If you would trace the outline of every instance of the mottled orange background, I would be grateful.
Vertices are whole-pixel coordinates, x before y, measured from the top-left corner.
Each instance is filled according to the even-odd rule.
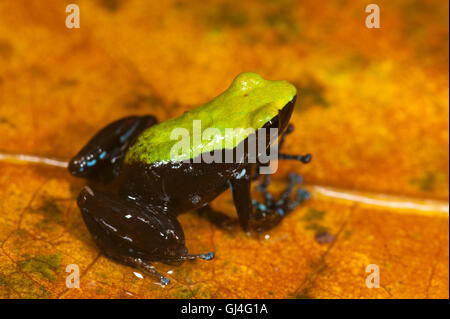
[[[100,255],[83,223],[74,199],[84,183],[74,179],[64,169],[4,159],[0,160],[0,298],[422,298],[449,298],[449,226],[448,213],[449,183],[449,30],[448,1],[376,1],[381,11],[381,29],[368,29],[365,25],[367,1],[302,1],[284,0],[262,1],[199,1],[175,0],[156,1],[118,0],[74,1],[0,0],[0,154],[25,154],[66,159],[74,155],[97,130],[111,121],[130,114],[154,114],[161,120],[172,118],[209,100],[225,89],[236,75],[243,71],[258,72],[266,78],[290,80],[299,90],[299,97],[292,121],[296,129],[285,144],[290,153],[313,153],[313,161],[307,165],[282,161],[273,191],[283,188],[287,172],[295,171],[303,175],[314,198],[290,215],[273,231],[249,237],[239,230],[226,232],[209,224],[194,212],[181,216],[190,252],[215,250],[216,258],[212,262],[198,261],[177,266],[154,264],[158,270],[169,273],[172,283],[166,288],[155,285],[153,277],[137,278],[132,268],[119,265]],[[387,199],[385,206],[333,198],[320,193],[318,186],[362,196]],[[78,3],[81,13],[81,28],[67,30],[65,8],[68,3]],[[365,286],[366,268],[370,263],[380,266],[381,288],[371,290]],[[66,289],[67,264],[80,265],[81,289]],[[213,205],[221,210],[235,214],[227,192]],[[314,237],[321,230],[335,236],[334,242],[321,244]],[[429,205],[432,209],[417,209],[417,203]],[[398,208],[387,203],[403,203]]]

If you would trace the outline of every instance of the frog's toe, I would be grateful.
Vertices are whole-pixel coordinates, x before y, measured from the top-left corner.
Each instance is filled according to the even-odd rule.
[[[309,163],[312,159],[312,155],[308,153],[309,154],[303,155],[295,155],[291,154],[279,153],[278,158],[284,160],[296,160],[301,162],[305,164]]]
[[[166,277],[164,277],[161,279],[161,283],[164,285],[168,285],[170,283],[170,279]]]
[[[152,266],[142,260],[143,259],[137,258],[129,258],[127,263],[136,267],[137,268],[141,269],[146,272],[159,279],[160,283],[165,286],[169,284],[170,283],[170,279],[166,277],[159,272]]]
[[[205,258],[203,259],[208,260],[212,260],[214,258],[214,254],[213,252],[209,252],[205,254]]]
[[[197,254],[188,254],[184,256],[179,257],[180,260],[194,260],[198,259],[211,260],[214,258],[214,253],[212,252],[207,252],[209,253]]]

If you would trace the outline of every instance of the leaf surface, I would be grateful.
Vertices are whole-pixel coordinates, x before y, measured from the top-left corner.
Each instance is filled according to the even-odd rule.
[[[184,1],[80,1],[81,29],[65,28],[65,7],[62,1],[0,1],[0,298],[449,298],[449,258],[448,183],[449,179],[448,30],[448,4],[441,1],[380,1],[382,29],[374,30],[365,28],[365,1],[355,1],[345,5],[345,10],[337,3],[324,6],[316,1],[229,2],[213,1],[207,6]],[[75,154],[97,130],[113,120],[132,114],[154,114],[161,120],[172,118],[209,100],[225,89],[237,73],[243,71],[255,71],[270,79],[286,79],[295,84],[300,92],[292,122],[297,129],[285,140],[288,153],[313,153],[313,161],[305,166],[298,163],[281,162],[272,190],[276,193],[282,190],[288,172],[294,171],[303,175],[313,198],[286,217],[281,224],[270,232],[249,236],[238,230],[224,232],[192,212],[180,216],[189,251],[195,253],[214,251],[216,256],[212,261],[186,262],[178,266],[155,263],[155,268],[167,275],[173,283],[163,289],[153,278],[135,269],[114,263],[100,254],[82,220],[75,199],[85,182],[71,177],[63,168],[30,163],[30,157],[12,161],[6,154],[22,154],[66,160]],[[81,275],[79,290],[66,288],[67,265],[78,264]],[[366,288],[367,265],[378,265],[380,272],[380,288]],[[225,193],[213,203],[216,208],[235,216],[229,193]]]

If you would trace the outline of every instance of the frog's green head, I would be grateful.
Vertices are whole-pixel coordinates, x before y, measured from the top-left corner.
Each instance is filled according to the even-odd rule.
[[[263,127],[271,121],[271,127],[276,123],[273,122],[280,118],[279,125],[280,133],[286,126],[292,113],[293,108],[297,94],[296,88],[290,83],[286,81],[273,81],[265,79],[257,73],[249,72],[245,72],[238,75],[233,81],[228,89],[212,101],[218,100],[217,106],[221,109],[225,107],[227,111],[232,117],[228,116],[227,124],[231,127],[250,127],[256,130]]]

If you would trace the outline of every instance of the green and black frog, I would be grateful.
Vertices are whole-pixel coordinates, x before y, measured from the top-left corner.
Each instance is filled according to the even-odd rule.
[[[264,204],[251,198],[251,182],[260,178],[259,169],[264,165],[258,158],[268,153],[271,139],[268,135],[257,135],[262,130],[277,129],[278,149],[278,159],[292,159],[307,163],[311,160],[311,155],[292,155],[279,152],[286,136],[294,129],[289,122],[295,105],[297,89],[290,82],[266,80],[256,73],[246,72],[237,76],[227,90],[209,102],[183,114],[179,117],[159,123],[154,116],[130,116],[111,123],[96,134],[69,163],[69,171],[74,176],[86,178],[89,183],[79,194],[77,201],[86,224],[100,250],[108,257],[121,263],[143,269],[157,276],[162,284],[169,284],[169,279],[160,274],[149,264],[153,261],[170,262],[198,259],[210,260],[214,257],[213,253],[189,254],[185,245],[185,237],[177,216],[187,211],[196,210],[220,226],[230,225],[229,217],[210,208],[207,204],[230,187],[241,228],[246,232],[267,230],[275,226],[291,211],[310,195],[300,188],[291,196],[295,185],[301,182],[301,177],[295,174],[289,174],[289,184],[279,199],[275,200],[268,191],[269,175],[265,174],[258,188],[264,198]],[[214,128],[218,134],[196,143],[191,143],[188,149],[181,152],[173,152],[174,147],[179,141],[173,138],[173,130],[180,129],[193,136],[196,122],[201,121],[202,128]],[[249,159],[249,141],[259,142],[262,136],[267,145],[263,153],[257,153],[256,162]],[[226,156],[227,152],[235,156],[232,161],[203,161],[202,156],[216,154]],[[238,159],[238,149],[245,150]]]

